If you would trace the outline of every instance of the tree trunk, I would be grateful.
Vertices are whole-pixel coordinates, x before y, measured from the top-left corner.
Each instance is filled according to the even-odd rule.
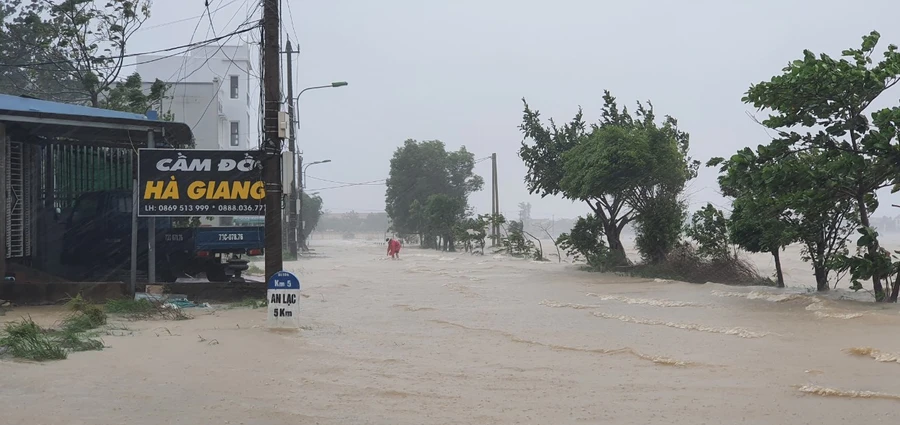
[[[772,251],[774,259],[776,270],[777,288],[784,288],[785,286],[783,274],[782,266],[780,258],[780,250],[777,248]]]
[[[856,200],[858,205],[860,217],[860,223],[865,227],[870,227],[870,221],[867,207],[864,196],[858,196]],[[872,277],[873,287],[877,300],[884,300],[884,289],[882,285],[880,277],[876,275]],[[869,244],[867,248],[870,255],[874,257],[878,254],[877,239],[875,244]]]
[[[825,266],[817,265],[814,264],[814,271],[817,284],[817,291],[822,292],[826,292],[830,290],[830,287],[827,280],[827,270]]]
[[[621,229],[617,226],[615,222],[610,222],[610,224],[604,226],[604,232],[606,236],[610,252],[615,259],[617,264],[626,264],[626,257],[624,247],[621,241]]]
[[[893,285],[889,301],[894,303],[898,302],[898,295],[900,295],[900,282],[896,281],[898,276],[895,276],[895,280],[893,283]]]

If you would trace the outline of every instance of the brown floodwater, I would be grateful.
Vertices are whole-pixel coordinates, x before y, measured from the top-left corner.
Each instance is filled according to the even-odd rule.
[[[804,282],[786,290],[672,282],[584,272],[571,264],[542,263],[499,257],[403,249],[400,261],[387,260],[378,242],[318,241],[323,257],[288,264],[303,281],[302,329],[294,333],[265,330],[265,309],[197,309],[193,321],[115,322],[102,338],[108,347],[100,352],[73,353],[67,360],[40,364],[0,360],[0,424],[17,424],[449,424],[838,424],[895,420],[900,403],[900,316],[897,306],[869,303],[867,294],[839,290],[823,296],[809,293]],[[53,308],[22,308],[7,313],[0,321],[27,315],[51,325],[61,313]]]

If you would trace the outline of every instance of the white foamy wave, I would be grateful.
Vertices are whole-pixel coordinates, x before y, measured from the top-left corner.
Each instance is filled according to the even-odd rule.
[[[663,326],[684,330],[723,334],[737,336],[743,338],[761,338],[770,334],[765,332],[755,332],[740,327],[726,328],[711,327],[695,324],[670,322],[648,319],[637,318],[629,316],[615,315],[599,312],[593,312],[592,314],[597,317],[607,319],[613,319],[625,322],[644,325]]]
[[[851,354],[859,356],[867,356],[879,362],[894,363],[900,363],[900,354],[883,352],[871,347],[856,347],[845,350]]]
[[[544,306],[555,308],[561,308],[584,309],[591,309],[604,307],[601,305],[592,305],[569,303],[563,303],[547,300],[543,300],[538,304]]]
[[[808,298],[807,295],[794,293],[773,293],[761,291],[741,292],[731,292],[727,291],[713,290],[710,295],[721,297],[732,297],[745,298],[753,300],[763,300],[773,302],[783,302]]]
[[[823,311],[815,311],[814,313],[816,317],[823,318],[831,318],[842,319],[846,320],[861,317],[865,314],[863,313],[831,313]]]
[[[896,400],[900,400],[900,395],[887,393],[867,391],[843,390],[811,385],[804,385],[799,388],[800,392],[822,396],[831,397],[860,398],[887,399]]]
[[[637,298],[633,298],[615,295],[605,295],[593,293],[587,293],[586,296],[593,297],[606,301],[617,301],[634,305],[648,305],[660,307],[704,307],[708,305],[698,303],[664,300]]]

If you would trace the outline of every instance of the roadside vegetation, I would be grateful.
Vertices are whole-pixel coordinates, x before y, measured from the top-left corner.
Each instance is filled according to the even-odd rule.
[[[85,351],[98,351],[104,349],[104,342],[100,337],[106,330],[110,316],[134,320],[184,320],[192,318],[180,309],[168,308],[157,302],[146,300],[133,300],[129,299],[111,300],[102,305],[92,304],[79,295],[65,303],[66,316],[49,328],[42,327],[28,317],[6,323],[0,333],[0,356],[7,356],[24,360],[41,361],[66,359],[70,353]]]
[[[755,149],[744,148],[729,158],[711,158],[706,165],[719,168],[720,191],[732,201],[728,212],[709,204],[687,217],[683,192],[685,183],[695,177],[699,163],[688,156],[688,134],[678,129],[676,119],[667,117],[657,125],[651,103],[637,105],[633,117],[607,92],[599,123],[586,126],[580,109],[571,122],[562,126],[541,124],[538,112],[525,105],[522,128],[525,138],[519,155],[528,167],[526,182],[531,193],[555,195],[586,203],[594,213],[580,218],[570,233],[564,234],[557,241],[570,257],[583,259],[591,269],[602,271],[627,271],[635,275],[701,282],[784,285],[780,255],[787,245],[797,243],[803,246],[803,260],[810,263],[819,291],[828,291],[839,273],[848,273],[854,290],[862,289],[862,281],[872,281],[874,300],[896,302],[899,291],[900,258],[881,247],[870,219],[879,205],[876,191],[891,186],[896,193],[900,174],[900,105],[873,109],[885,92],[900,81],[900,52],[895,44],[877,52],[880,34],[873,32],[863,37],[860,47],[844,50],[839,58],[807,51],[770,80],[752,85],[742,100],[769,115],[759,122],[775,137]],[[775,280],[763,277],[740,257],[743,252],[770,253],[776,266]],[[633,264],[625,257],[620,238],[623,227],[632,223],[642,262]]]
[[[838,57],[806,51],[770,79],[750,86],[742,100],[766,116],[758,121],[771,137],[754,148],[744,148],[727,158],[710,158],[704,165],[719,169],[718,187],[731,203],[721,208],[709,204],[689,214],[684,187],[697,176],[702,163],[690,156],[690,137],[673,116],[658,114],[651,101],[635,103],[630,110],[606,90],[598,120],[587,120],[581,108],[564,124],[542,120],[540,112],[525,101],[520,129],[524,137],[518,154],[528,168],[524,179],[530,194],[558,196],[587,205],[592,213],[578,219],[570,231],[552,239],[560,261],[564,258],[584,261],[591,270],[688,281],[785,286],[780,257],[786,245],[801,244],[803,259],[810,264],[819,291],[828,291],[840,275],[848,275],[856,291],[869,280],[874,300],[896,302],[900,293],[900,253],[884,250],[869,220],[879,207],[876,190],[887,188],[900,189],[900,106],[883,95],[900,81],[900,49],[893,44],[879,50],[880,33],[865,34],[859,46],[841,51]],[[423,247],[449,251],[462,250],[484,253],[488,229],[498,224],[502,231],[494,252],[541,261],[548,257],[539,237],[528,232],[530,205],[520,204],[520,221],[507,221],[504,216],[474,215],[466,202],[469,194],[482,188],[484,180],[472,172],[477,159],[464,148],[449,153],[441,142],[409,140],[393,154],[387,186],[386,208],[394,233]],[[770,253],[777,269],[773,277],[761,276],[744,257],[745,253]],[[632,227],[640,260],[636,263],[627,258],[621,236],[626,227]]]

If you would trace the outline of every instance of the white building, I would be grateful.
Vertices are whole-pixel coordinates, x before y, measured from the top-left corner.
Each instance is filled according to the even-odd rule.
[[[259,83],[254,75],[249,45],[236,46],[206,46],[191,51],[185,56],[170,57],[149,55],[137,57],[137,69],[147,89],[157,78],[170,85],[162,113],[171,112],[177,120],[192,126],[195,137],[197,149],[234,150],[245,150],[256,149],[258,145],[259,119],[258,107]]]

